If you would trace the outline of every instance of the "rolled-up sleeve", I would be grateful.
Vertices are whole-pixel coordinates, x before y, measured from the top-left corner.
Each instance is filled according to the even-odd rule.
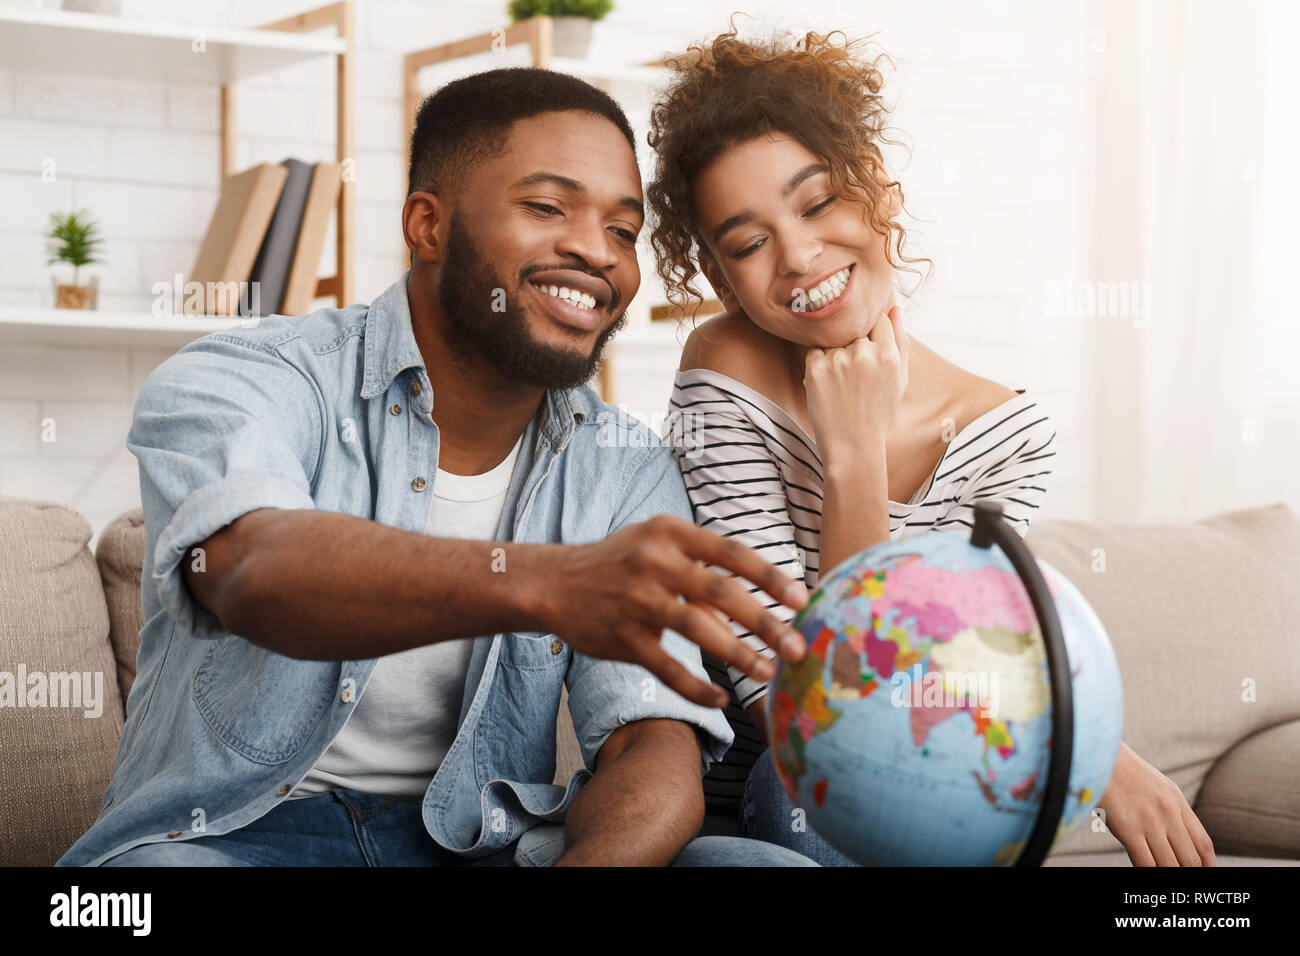
[[[267,350],[220,333],[200,339],[167,359],[150,374],[136,400],[126,448],[138,459],[143,512],[149,540],[156,542],[145,566],[162,606],[183,631],[200,638],[219,637],[229,633],[215,616],[193,599],[183,580],[182,565],[197,544],[247,512],[263,508],[315,509],[310,483],[320,457],[323,411],[316,386],[275,350]]]
[[[720,709],[703,707],[685,699],[639,665],[593,658],[575,651],[566,677],[571,715],[586,765],[594,772],[596,755],[611,733],[622,725],[643,719],[664,718],[681,720],[698,728],[702,755],[702,775],[727,752],[735,736]],[[627,479],[619,507],[609,533],[664,513],[694,520],[679,469],[669,449],[657,443],[646,449]],[[695,676],[707,680],[698,646],[672,630],[665,629],[660,642],[664,650],[683,664]]]

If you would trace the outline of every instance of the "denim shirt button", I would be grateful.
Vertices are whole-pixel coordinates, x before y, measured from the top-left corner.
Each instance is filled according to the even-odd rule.
[[[553,655],[559,655],[563,649],[563,642],[557,638],[552,643],[550,648]]]
[[[401,414],[401,408],[400,404],[395,403],[390,407],[390,411],[392,415],[396,416]]]
[[[409,391],[412,396],[416,396],[420,394],[422,387],[420,381],[414,381],[410,383]]]
[[[286,784],[279,787],[276,792],[277,796],[283,796],[289,793],[290,789],[289,785]]]
[[[417,477],[412,481],[411,486],[416,492],[423,492],[427,487],[427,480],[423,477]]]
[[[351,702],[353,698],[353,692],[351,686],[344,688],[341,694],[341,701],[346,704]]]
[[[182,831],[178,830],[173,830],[175,831],[170,831],[167,835],[168,838],[171,839],[181,835]]]

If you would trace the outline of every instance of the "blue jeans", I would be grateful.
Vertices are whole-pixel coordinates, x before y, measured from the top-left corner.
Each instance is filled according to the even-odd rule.
[[[855,866],[859,865],[834,847],[806,824],[798,831],[793,827],[795,805],[786,792],[776,772],[774,761],[769,748],[760,754],[747,779],[740,814],[741,818],[739,832],[742,837],[760,840],[797,852],[823,866]]]
[[[430,837],[424,827],[420,801],[384,797],[343,788],[330,793],[284,801],[258,819],[232,833],[194,837],[181,842],[144,844],[104,861],[107,866],[514,866],[514,843],[482,859],[465,859],[443,848]],[[816,866],[814,862],[781,847],[739,837],[701,836],[686,844],[671,866]]]

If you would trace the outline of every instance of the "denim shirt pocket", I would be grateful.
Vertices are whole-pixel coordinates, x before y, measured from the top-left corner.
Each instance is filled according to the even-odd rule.
[[[504,779],[524,783],[551,783],[555,772],[556,719],[565,676],[571,656],[569,646],[551,634],[540,632],[505,632],[502,636],[493,690],[475,728],[475,761],[480,787],[493,779]]]
[[[517,670],[538,670],[567,667],[570,657],[568,645],[551,633],[531,632],[504,632],[499,663]]]
[[[266,765],[280,765],[292,759],[312,736],[333,702],[340,664],[336,663],[295,660],[262,648],[238,636],[232,635],[213,641],[194,675],[192,697],[196,708],[216,737],[249,760]]]

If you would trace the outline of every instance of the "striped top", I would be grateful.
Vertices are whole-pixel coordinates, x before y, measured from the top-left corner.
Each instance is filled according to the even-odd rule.
[[[677,372],[663,435],[678,460],[698,525],[739,540],[812,590],[817,586],[823,482],[822,463],[813,438],[779,405],[750,387],[716,371],[699,368]],[[931,476],[906,503],[888,502],[891,540],[929,530],[973,528],[973,506],[977,500],[998,500],[1007,519],[1023,538],[1050,476],[1055,436],[1054,424],[1023,388],[1014,397],[974,419],[953,437]],[[710,813],[734,813],[738,809],[748,771],[765,748],[743,708],[764,696],[767,685],[705,654],[704,663],[711,679],[734,692],[724,712],[737,737],[724,759],[713,766],[704,781]],[[733,634],[770,659],[776,655],[762,640],[732,620]],[[774,614],[788,623],[795,613],[745,582],[747,588]]]

